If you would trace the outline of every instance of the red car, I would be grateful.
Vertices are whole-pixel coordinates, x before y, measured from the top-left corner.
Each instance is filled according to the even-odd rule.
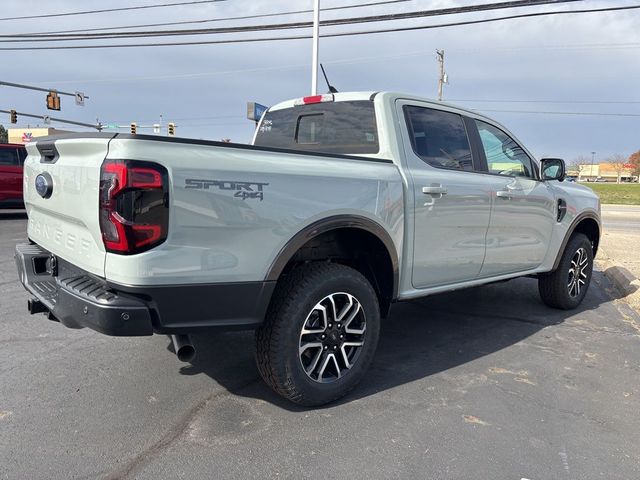
[[[24,208],[23,197],[23,167],[24,161],[27,155],[24,145],[16,144],[0,144],[0,209],[5,208]]]

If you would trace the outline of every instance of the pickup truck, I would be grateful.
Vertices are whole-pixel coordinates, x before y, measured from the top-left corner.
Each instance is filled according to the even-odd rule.
[[[525,276],[537,276],[541,301],[554,308],[571,309],[579,305],[588,290],[601,230],[599,199],[590,189],[564,181],[565,167],[561,159],[536,160],[506,128],[483,115],[440,102],[387,92],[323,94],[284,102],[269,108],[260,120],[251,145],[129,134],[79,134],[40,139],[28,145],[24,174],[25,200],[28,217],[28,243],[17,245],[15,258],[21,281],[31,295],[27,309],[73,328],[87,327],[114,336],[168,334],[179,359],[190,361],[195,353],[190,336],[214,329],[255,329],[257,369],[267,384],[284,397],[305,406],[321,405],[341,397],[357,385],[371,364],[378,341],[380,324],[394,302]]]

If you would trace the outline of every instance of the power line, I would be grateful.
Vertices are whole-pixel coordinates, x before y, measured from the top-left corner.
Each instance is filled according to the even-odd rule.
[[[640,4],[631,6],[613,7],[594,9],[572,10],[531,13],[458,22],[421,26],[403,27],[387,29],[366,30],[364,31],[320,34],[322,38],[353,36],[382,33],[422,30],[487,23],[515,19],[564,14],[589,13],[595,13],[636,9],[640,8]],[[47,50],[85,49],[108,48],[124,48],[199,45],[249,43],[272,41],[281,41],[309,39],[312,35],[296,35],[290,36],[238,39],[179,42],[151,43],[114,44],[98,45],[75,45],[32,47],[0,47],[0,51]]]
[[[548,111],[535,111],[513,110],[502,110],[484,109],[480,109],[476,111],[487,112],[510,113],[533,114],[557,115],[598,116],[626,117],[640,117],[640,114],[630,113],[614,113],[592,112],[570,112]]]
[[[313,23],[309,21],[300,22],[212,28],[144,31],[74,34],[57,35],[53,34],[41,34],[29,36],[25,34],[10,34],[0,35],[0,38],[7,38],[11,40],[1,40],[0,42],[37,42],[104,39],[144,38],[164,36],[201,35],[228,33],[232,33],[294,29],[311,27]],[[402,20],[427,17],[515,8],[564,3],[571,3],[585,0],[517,0],[511,1],[442,9],[418,11],[324,20],[320,22],[321,26],[352,25],[350,24]]]
[[[293,64],[230,70],[219,70],[203,72],[199,72],[172,74],[119,77],[64,80],[46,80],[58,84],[81,83],[123,83],[145,81],[156,81],[197,78],[242,73],[250,73],[303,68],[308,68],[308,63]],[[378,62],[384,59],[395,59],[429,55],[433,52],[423,50],[391,55],[381,55],[324,61],[325,64],[336,65],[346,64],[347,65],[371,62]],[[521,47],[538,49],[550,48],[554,49],[561,48],[605,48],[609,49],[616,48],[640,48],[640,43],[630,43],[628,44],[587,44],[553,45],[539,45],[535,47]],[[469,102],[482,102],[482,100],[458,99],[449,99],[446,101]],[[535,100],[534,103],[574,103],[570,102]],[[633,101],[603,102],[601,103],[636,103]],[[597,103],[585,101],[583,103]],[[497,102],[501,100],[490,100]]]
[[[194,1],[188,1],[171,3],[124,7],[116,8],[70,12],[24,16],[0,18],[0,21],[18,20],[44,18],[59,17],[81,15],[104,13],[110,12],[149,9],[171,7],[178,6],[221,2],[226,0],[198,0]]]
[[[276,17],[309,13],[313,13],[311,8],[306,10],[300,10],[274,13],[239,16],[199,20],[190,20],[186,21],[143,24],[85,29],[61,30],[57,31],[25,33],[21,35],[35,35],[58,34],[112,30],[165,26],[208,23],[235,20],[244,20],[260,18]],[[321,11],[330,11],[359,8],[379,5],[403,3],[414,0],[385,0],[359,4],[321,8]]]

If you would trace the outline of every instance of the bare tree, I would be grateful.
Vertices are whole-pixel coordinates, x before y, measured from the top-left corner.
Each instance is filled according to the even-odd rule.
[[[569,161],[567,165],[567,172],[571,174],[576,173],[580,179],[582,174],[585,169],[585,166],[590,165],[591,159],[584,155],[580,155]]]
[[[617,177],[617,183],[620,184],[622,174],[627,164],[627,157],[621,154],[614,154],[607,158],[605,162],[610,163],[616,173]]]

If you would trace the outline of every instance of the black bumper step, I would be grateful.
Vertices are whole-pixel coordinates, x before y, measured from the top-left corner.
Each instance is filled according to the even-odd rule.
[[[21,282],[24,286],[35,298],[30,300],[28,305],[30,313],[44,313],[70,328],[82,328],[87,327],[107,335],[128,336],[151,335],[153,331],[151,316],[148,306],[140,299],[114,292],[108,288],[104,280],[89,274],[56,257],[46,250],[35,244],[18,244],[15,250],[15,260]]]

